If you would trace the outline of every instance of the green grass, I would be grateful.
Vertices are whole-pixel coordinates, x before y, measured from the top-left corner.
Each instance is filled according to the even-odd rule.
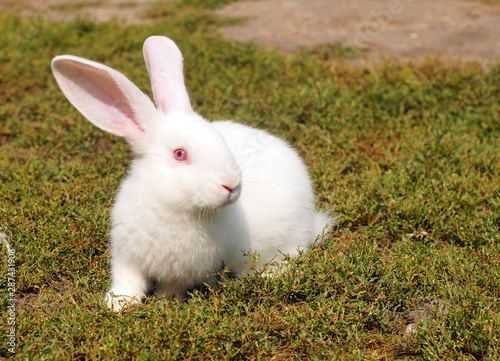
[[[307,46],[299,48],[298,52],[303,58],[308,57],[315,57],[320,60],[325,61],[332,61],[336,59],[353,59],[362,58],[365,53],[369,50],[364,48],[350,47],[346,46],[339,42],[331,44],[318,44],[320,45]]]
[[[196,2],[158,5],[152,24],[124,28],[119,22],[96,24],[83,18],[69,24],[0,13],[0,230],[8,235],[15,250],[17,298],[16,323],[18,338],[15,359],[358,359],[491,360],[500,358],[500,65],[486,71],[477,65],[447,64],[431,58],[419,65],[390,63],[358,68],[328,63],[302,53],[292,57],[221,39],[216,30],[224,22]],[[175,39],[185,57],[186,80],[194,107],[207,118],[230,118],[262,128],[289,140],[304,157],[311,171],[321,209],[334,208],[342,217],[330,240],[294,261],[281,275],[266,279],[256,275],[244,277],[241,283],[229,281],[212,290],[194,291],[187,302],[160,301],[151,296],[144,304],[119,314],[109,313],[101,299],[109,285],[107,234],[109,230],[108,214],[115,192],[132,157],[124,140],[108,135],[91,125],[65,99],[50,72],[50,59],[59,54],[74,54],[102,62],[123,72],[149,94],[149,82],[141,51],[143,41],[151,34],[163,34]],[[8,333],[7,252],[1,251],[0,300],[2,304],[0,357],[10,357],[6,341]],[[442,305],[410,335],[403,335],[404,315],[421,307],[425,301]]]

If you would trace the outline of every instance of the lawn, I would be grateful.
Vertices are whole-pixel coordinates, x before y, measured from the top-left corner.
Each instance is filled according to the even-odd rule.
[[[353,68],[341,60],[331,62],[333,47],[327,48],[329,61],[325,61],[325,48],[288,55],[223,39],[216,29],[231,20],[214,16],[209,1],[186,1],[159,5],[147,15],[152,23],[128,27],[115,20],[98,24],[82,17],[71,23],[55,23],[43,17],[21,18],[11,13],[0,13],[0,231],[10,237],[11,253],[3,245],[1,255],[0,300],[2,304],[0,357],[19,359],[203,359],[230,360],[351,359],[494,360],[500,358],[500,64],[484,69],[475,64],[445,63],[433,58],[416,65],[389,62]],[[65,99],[49,70],[52,57],[63,54],[79,55],[118,69],[151,96],[150,87],[141,51],[143,41],[152,34],[163,34],[175,40],[184,55],[186,80],[194,108],[209,119],[231,119],[262,128],[289,141],[303,155],[315,184],[319,209],[334,209],[341,217],[330,238],[297,259],[290,260],[291,266],[276,277],[264,278],[259,272],[220,284],[218,288],[194,290],[186,301],[159,300],[152,296],[140,305],[119,313],[108,312],[102,298],[109,285],[107,236],[109,229],[109,212],[118,186],[126,173],[132,155],[124,140],[103,132],[84,119]],[[409,314],[431,304],[430,311],[408,334],[404,332]],[[15,308],[10,307],[9,287],[15,283]],[[8,342],[10,333],[15,332],[14,355]],[[340,57],[347,49],[339,47]]]

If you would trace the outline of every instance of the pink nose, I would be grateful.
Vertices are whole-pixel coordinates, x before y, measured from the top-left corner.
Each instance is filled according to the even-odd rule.
[[[229,186],[223,184],[222,187],[226,189],[231,193],[234,191],[234,188],[232,188]]]

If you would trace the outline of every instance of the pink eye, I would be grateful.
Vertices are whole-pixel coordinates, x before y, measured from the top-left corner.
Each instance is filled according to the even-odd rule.
[[[174,158],[178,161],[179,161],[183,162],[187,160],[187,154],[185,150],[181,148],[174,150],[173,155],[174,153]]]

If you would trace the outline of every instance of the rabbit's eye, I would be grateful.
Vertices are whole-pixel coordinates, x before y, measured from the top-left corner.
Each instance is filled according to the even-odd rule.
[[[187,160],[187,154],[185,150],[181,148],[174,150],[173,155],[174,153],[174,157],[177,161],[181,161],[183,162]]]

